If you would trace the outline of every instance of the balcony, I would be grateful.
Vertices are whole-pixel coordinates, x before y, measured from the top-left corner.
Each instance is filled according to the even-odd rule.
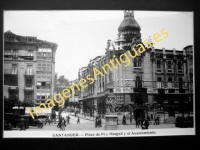
[[[17,75],[18,74],[18,70],[16,69],[4,69],[4,74],[13,75]]]
[[[32,70],[25,70],[25,76],[28,77],[34,77],[34,71]]]
[[[163,88],[170,89],[188,89],[187,82],[181,82],[175,81],[171,82],[161,81],[154,81],[153,83],[155,88],[159,89]]]
[[[8,90],[9,88],[9,91],[18,91],[18,89],[19,91],[18,86],[9,86]]]
[[[133,88],[135,94],[136,93],[147,93],[147,88]]]
[[[27,91],[33,91],[34,89],[33,85],[25,85],[24,90]]]

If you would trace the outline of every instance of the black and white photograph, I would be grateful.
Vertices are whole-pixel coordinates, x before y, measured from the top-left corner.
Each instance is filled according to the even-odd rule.
[[[72,138],[123,137],[190,135],[195,135],[195,103],[194,46],[194,15],[192,11],[167,11],[123,10],[3,10],[3,38],[4,42],[3,59],[3,138],[44,138],[55,138],[59,137]]]

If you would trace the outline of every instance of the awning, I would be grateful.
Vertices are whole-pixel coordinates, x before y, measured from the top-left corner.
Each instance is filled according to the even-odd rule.
[[[17,106],[13,107],[13,109],[24,109],[24,107],[20,107]]]

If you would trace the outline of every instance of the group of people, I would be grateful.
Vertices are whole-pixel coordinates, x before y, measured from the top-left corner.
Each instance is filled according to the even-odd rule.
[[[95,120],[95,128],[100,127],[98,128],[102,127],[102,122],[100,117],[96,117]]]
[[[142,129],[148,129],[149,124],[149,120],[146,118],[147,119],[143,118],[140,118],[136,119],[136,128],[139,128],[141,126]]]
[[[69,124],[70,123],[70,119],[69,115],[65,117],[67,118],[66,119],[60,115],[59,118],[59,119],[57,127],[59,127],[60,128],[63,123],[66,128],[66,123]]]

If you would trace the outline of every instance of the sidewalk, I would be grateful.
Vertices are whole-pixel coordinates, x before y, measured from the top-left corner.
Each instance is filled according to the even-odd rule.
[[[80,118],[81,119],[92,121],[95,121],[95,117],[85,116],[82,114],[78,114],[78,115]],[[136,125],[136,123],[134,119],[133,118],[132,123],[130,123],[130,119],[126,119],[126,125]],[[119,125],[124,125],[122,123],[122,119],[119,119],[118,122]],[[149,125],[154,125],[154,120],[151,120],[149,123]],[[102,124],[105,124],[105,119],[103,118],[101,118],[102,122]],[[168,123],[160,122],[160,124],[174,124],[172,123]],[[74,114],[69,114],[69,115],[74,117],[74,120],[75,118]]]

